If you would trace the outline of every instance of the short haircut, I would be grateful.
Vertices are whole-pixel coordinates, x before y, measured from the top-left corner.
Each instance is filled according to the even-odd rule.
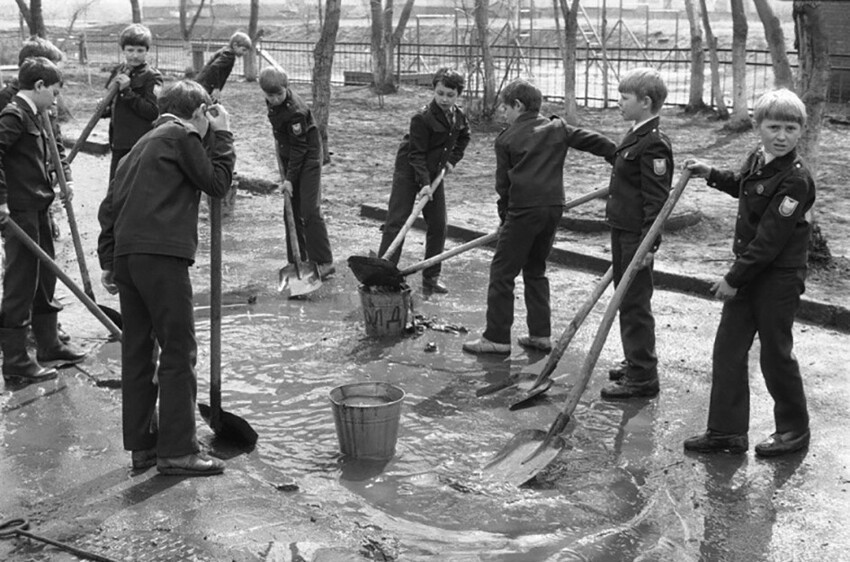
[[[432,81],[432,87],[436,87],[437,83],[442,83],[447,88],[452,89],[457,91],[458,95],[462,93],[464,87],[465,79],[461,74],[454,70],[449,68],[444,67],[437,70],[433,76]]]
[[[668,94],[667,88],[660,74],[655,69],[646,67],[633,69],[627,72],[620,80],[618,90],[622,93],[631,93],[641,100],[645,97],[649,97],[651,101],[651,108],[654,113],[660,111]]]
[[[192,80],[184,79],[171,84],[165,87],[160,94],[157,100],[159,110],[161,114],[169,113],[183,119],[190,119],[198,108],[203,104],[211,105],[212,101],[209,95],[203,87],[198,83]]]
[[[523,103],[527,111],[539,112],[542,105],[542,94],[539,88],[524,79],[515,79],[501,91],[500,98],[505,105],[512,106],[516,100]]]
[[[46,87],[62,83],[62,74],[57,65],[45,57],[31,57],[24,60],[19,69],[18,76],[19,86],[21,90],[32,90],[40,79]]]
[[[287,73],[277,68],[269,66],[265,68],[260,72],[259,79],[259,84],[261,88],[265,93],[274,95],[282,93],[289,85]]]
[[[758,126],[765,118],[780,121],[796,122],[804,127],[807,121],[807,112],[804,102],[793,92],[786,88],[780,88],[775,90],[769,91],[762,95],[755,103],[753,113],[753,118]]]
[[[48,40],[37,36],[33,36],[24,42],[19,53],[18,62],[19,67],[22,65],[25,59],[33,57],[43,57],[55,63],[60,62],[64,57],[64,53]]]
[[[119,46],[123,49],[126,45],[137,46],[142,46],[150,49],[152,41],[152,36],[151,32],[146,26],[139,24],[132,24],[123,29],[119,36]]]
[[[237,31],[231,35],[229,43],[230,48],[243,47],[250,49],[252,48],[252,42],[250,38],[245,32]]]

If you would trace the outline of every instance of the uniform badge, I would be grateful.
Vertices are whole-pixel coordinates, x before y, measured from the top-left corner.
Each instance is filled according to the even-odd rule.
[[[293,123],[292,126],[292,133],[297,136],[301,135],[302,134],[302,130],[301,123]]]
[[[660,176],[666,174],[667,170],[667,161],[663,157],[659,159],[653,159],[653,170],[655,174]]]
[[[764,186],[762,184],[758,184],[756,187],[756,193],[759,195],[763,194],[764,190]]]
[[[800,202],[788,196],[785,196],[780,204],[779,209],[779,213],[784,217],[789,217],[793,214],[797,207]]]

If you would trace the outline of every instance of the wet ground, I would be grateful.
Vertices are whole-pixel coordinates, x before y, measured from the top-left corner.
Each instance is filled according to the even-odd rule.
[[[521,488],[487,478],[481,469],[519,430],[548,428],[560,409],[598,325],[610,290],[584,324],[554,374],[558,384],[531,407],[512,413],[506,406],[518,395],[510,389],[479,398],[475,391],[515,373],[537,373],[546,357],[515,347],[509,359],[475,357],[461,352],[462,341],[479,335],[483,324],[489,250],[473,250],[446,263],[444,278],[452,293],[423,299],[417,274],[410,277],[419,329],[403,337],[377,340],[366,335],[356,280],[343,263],[346,256],[365,253],[377,243],[375,222],[331,213],[329,221],[339,272],[306,300],[284,300],[274,289],[282,251],[277,197],[240,197],[234,216],[225,224],[225,305],[222,330],[223,409],[247,419],[260,435],[256,448],[247,453],[219,444],[198,417],[201,441],[229,462],[225,476],[200,480],[157,476],[154,470],[133,474],[121,445],[118,343],[107,343],[105,331],[65,292],[65,325],[73,318],[74,338],[92,352],[82,369],[65,369],[57,381],[20,389],[5,388],[0,398],[0,517],[26,516],[37,532],[119,560],[576,560],[841,561],[850,549],[847,511],[850,457],[846,447],[850,394],[845,375],[849,336],[812,325],[797,325],[795,345],[805,374],[814,438],[809,450],[779,460],[683,455],[681,441],[704,428],[709,388],[711,346],[720,310],[719,303],[660,290],[653,301],[658,326],[663,390],[657,399],[614,403],[598,399],[607,368],[620,359],[619,338],[613,332],[565,436],[566,448],[533,482]],[[406,391],[395,458],[386,463],[352,461],[341,457],[327,393],[337,385],[362,381],[388,381]],[[559,334],[598,277],[557,267],[551,271],[555,334]],[[194,276],[197,293],[199,401],[207,402],[209,362],[206,224],[201,225],[202,246]],[[752,354],[752,444],[772,433],[771,402],[760,379],[757,343]],[[0,560],[74,560],[54,549],[18,539],[0,541]],[[412,262],[422,252],[423,234],[412,232],[404,259]],[[84,155],[81,176],[100,174],[103,162]],[[96,200],[80,198],[78,215],[91,220]],[[524,306],[518,297],[514,337],[523,334]]]

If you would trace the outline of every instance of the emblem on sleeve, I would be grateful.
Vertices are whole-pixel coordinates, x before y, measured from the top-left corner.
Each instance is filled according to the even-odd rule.
[[[789,217],[793,214],[797,207],[800,202],[788,196],[785,196],[780,204],[779,209],[779,213],[784,217]]]
[[[293,123],[292,126],[292,133],[297,136],[302,134],[302,130],[301,123]]]
[[[659,159],[653,159],[653,169],[655,174],[660,176],[666,174],[667,170],[667,161],[663,157]]]

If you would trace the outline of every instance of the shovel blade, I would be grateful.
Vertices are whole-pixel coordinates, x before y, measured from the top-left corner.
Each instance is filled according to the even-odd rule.
[[[287,292],[290,298],[296,297],[308,294],[317,290],[323,285],[316,264],[309,262],[301,262],[297,268],[294,264],[288,264],[279,270],[279,284],[278,288],[279,292]],[[301,274],[299,277],[299,270]]]
[[[540,430],[523,430],[512,437],[502,450],[483,468],[482,473],[487,479],[507,482],[516,486],[520,486],[533,478],[553,460],[565,446],[565,442],[561,437],[557,436],[549,440],[542,449],[538,451],[546,438],[547,432]]]
[[[253,449],[258,439],[258,435],[246,420],[229,412],[222,410],[220,418],[220,427],[212,427],[211,418],[211,409],[209,405],[198,403],[199,411],[202,417],[210,426],[217,438],[221,439],[243,448]]]
[[[370,286],[383,286],[398,287],[405,279],[395,264],[389,260],[370,255],[371,256],[350,256],[348,259],[348,264],[355,277],[360,283]]]
[[[547,379],[537,387],[528,389],[525,395],[514,401],[509,406],[509,410],[513,411],[528,406],[535,399],[546,392],[553,385],[553,381],[551,379]]]

